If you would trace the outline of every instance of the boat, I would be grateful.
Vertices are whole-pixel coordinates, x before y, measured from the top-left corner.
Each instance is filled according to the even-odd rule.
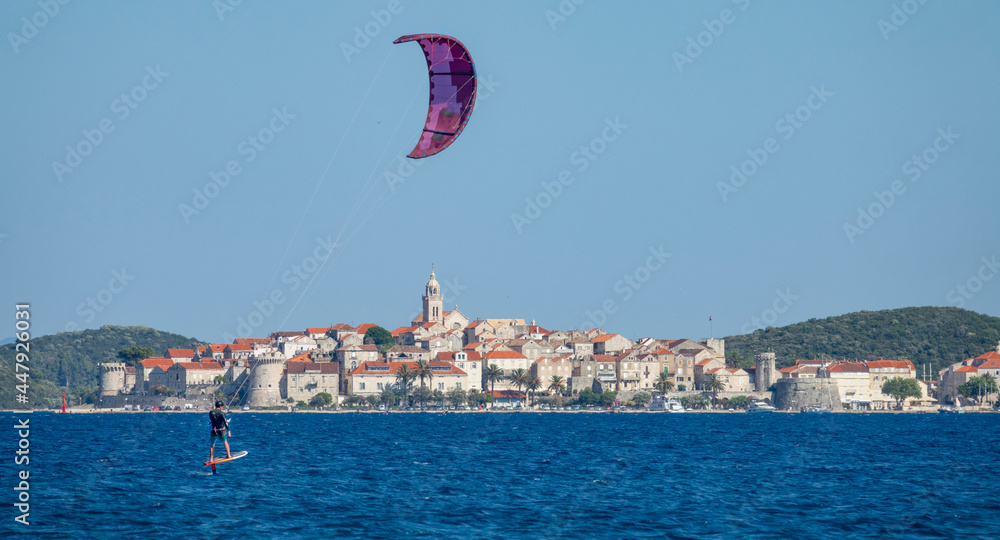
[[[770,413],[776,411],[775,407],[772,406],[764,402],[751,402],[747,410],[748,413]]]
[[[961,403],[956,397],[955,400],[955,407],[951,407],[946,405],[939,408],[939,413],[958,414],[966,413],[964,412],[966,411],[962,408]]]
[[[801,413],[829,413],[833,411],[830,407],[818,406],[809,406],[801,409]]]
[[[651,412],[658,412],[681,413],[686,412],[683,406],[677,401],[673,399],[667,399],[666,396],[654,396],[649,406],[648,410]]]

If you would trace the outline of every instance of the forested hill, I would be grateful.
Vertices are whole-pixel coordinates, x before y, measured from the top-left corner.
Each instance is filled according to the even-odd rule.
[[[150,347],[163,356],[168,348],[191,348],[207,344],[194,339],[141,326],[119,326],[105,325],[98,329],[73,332],[64,332],[52,335],[33,337],[30,344],[30,394],[36,407],[54,406],[64,388],[68,386],[67,398],[75,404],[81,398],[85,400],[96,391],[99,384],[98,363],[119,361],[116,352],[131,346]],[[13,380],[14,344],[0,345],[0,366]],[[0,408],[13,408],[14,384],[2,384],[0,388]]]
[[[1000,318],[952,307],[914,307],[877,311],[863,311],[822,319],[814,319],[778,328],[771,327],[748,334],[726,337],[726,355],[731,362],[745,368],[754,365],[754,355],[759,352],[774,351],[778,368],[793,364],[796,359],[850,359],[854,360],[909,359],[917,366],[919,377],[922,364],[931,364],[936,375],[938,369],[971,357],[975,357],[995,349],[1000,339]]]

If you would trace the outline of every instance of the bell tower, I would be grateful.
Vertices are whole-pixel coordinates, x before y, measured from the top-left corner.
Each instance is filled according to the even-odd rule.
[[[429,280],[425,287],[425,294],[423,297],[423,318],[424,322],[443,322],[443,298],[440,292],[440,286],[436,279],[432,264],[432,269]]]

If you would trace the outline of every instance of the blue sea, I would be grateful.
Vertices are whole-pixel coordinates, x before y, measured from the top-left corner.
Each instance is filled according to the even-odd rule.
[[[217,476],[201,463],[208,459],[208,413],[67,414],[30,414],[30,466],[13,464],[19,441],[13,419],[29,415],[0,414],[4,424],[0,480],[6,500],[14,501],[20,468],[30,471],[30,526],[14,522],[18,510],[6,502],[0,534],[23,533],[33,538],[701,538],[1000,538],[999,415],[875,414],[693,414],[521,413],[411,414],[232,413],[232,449],[250,451],[243,459],[219,465]]]

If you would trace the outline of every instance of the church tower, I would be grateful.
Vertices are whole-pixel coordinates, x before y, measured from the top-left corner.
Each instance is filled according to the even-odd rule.
[[[443,322],[443,298],[440,292],[440,288],[439,284],[435,278],[435,274],[432,267],[430,278],[425,287],[425,294],[423,297],[423,318],[424,322]]]

